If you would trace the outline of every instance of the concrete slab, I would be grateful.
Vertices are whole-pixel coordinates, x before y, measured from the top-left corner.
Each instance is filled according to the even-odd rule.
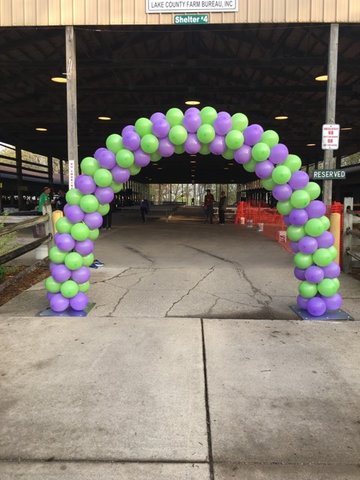
[[[0,359],[1,396],[0,401],[0,459],[14,459],[133,460],[163,460],[195,462],[205,461],[208,455],[203,375],[201,330],[199,320],[189,319],[167,319],[89,318],[17,318],[5,320],[0,325],[2,344]]]
[[[360,470],[359,466],[343,465],[339,466],[329,465],[273,465],[233,465],[215,465],[215,480],[240,480],[244,479],[249,480],[336,480],[358,480],[360,477]]]
[[[213,453],[214,461],[249,464],[290,464],[357,465],[360,457],[360,417],[359,413],[360,395],[360,326],[358,322],[336,323],[327,322],[275,321],[232,321],[206,320],[205,332]]]
[[[0,464],[0,476],[2,480],[18,480],[22,479],[31,480],[68,480],[170,480],[209,480],[209,469],[208,465],[202,464],[121,464],[77,463],[57,462],[45,463],[12,463],[6,462]]]

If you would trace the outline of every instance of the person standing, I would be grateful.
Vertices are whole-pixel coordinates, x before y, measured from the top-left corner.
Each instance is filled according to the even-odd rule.
[[[55,203],[55,210],[58,210],[63,211],[66,204],[65,191],[59,188],[57,200],[56,198]]]
[[[227,198],[224,191],[221,191],[220,196],[218,208],[219,216],[219,224],[224,225],[225,223],[225,215],[227,204]]]
[[[40,194],[39,201],[37,208],[37,211],[40,216],[43,212],[43,206],[51,204],[50,195],[51,190],[49,186],[45,186],[43,189],[43,192]]]
[[[143,223],[145,223],[146,219],[146,216],[149,212],[149,203],[147,199],[145,198],[144,197],[141,201],[140,206],[140,210]]]
[[[107,230],[111,229],[112,227],[112,214],[114,210],[115,212],[115,196],[111,202],[110,201],[109,208],[109,212],[105,215],[103,217],[103,221],[102,228],[104,228]]]
[[[204,207],[206,218],[206,222],[204,223],[208,223],[212,224],[213,222],[214,201],[214,197],[210,189],[206,189],[206,194],[204,198]]]

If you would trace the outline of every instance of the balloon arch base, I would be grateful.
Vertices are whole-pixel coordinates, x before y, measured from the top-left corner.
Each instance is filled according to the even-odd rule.
[[[353,321],[354,319],[349,314],[344,311],[340,309],[336,311],[327,312],[322,315],[314,317],[310,315],[308,311],[301,308],[296,305],[292,306],[289,307],[301,320],[316,321]]]
[[[86,308],[86,309],[78,311],[79,310],[75,310],[70,307],[65,310],[61,312],[57,312],[53,311],[50,307],[45,309],[41,311],[36,315],[39,317],[86,317],[96,304],[94,303],[89,303]]]

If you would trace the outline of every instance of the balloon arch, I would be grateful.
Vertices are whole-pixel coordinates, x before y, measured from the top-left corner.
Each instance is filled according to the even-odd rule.
[[[93,156],[84,158],[80,163],[81,173],[75,180],[75,187],[67,191],[64,215],[56,224],[55,245],[49,251],[51,275],[45,282],[51,309],[55,312],[62,312],[70,308],[80,311],[87,307],[90,272],[89,266],[94,262],[93,241],[98,238],[103,216],[108,213],[114,194],[122,189],[122,184],[150,163],[177,153],[222,155],[227,160],[233,159],[248,172],[255,172],[265,189],[269,190],[277,201],[277,209],[288,226],[287,233],[294,253],[295,275],[299,282],[297,302],[299,307],[306,310],[313,316],[320,316],[329,311],[339,309],[343,300],[338,292],[340,268],[334,261],[337,255],[333,236],[328,230],[330,226],[325,204],[317,199],[321,192],[319,185],[310,181],[307,173],[301,170],[302,162],[297,155],[289,154],[288,148],[280,142],[278,134],[272,130],[265,131],[259,124],[248,124],[248,118],[242,113],[231,114],[217,111],[208,105],[202,109],[190,108],[183,113],[179,108],[170,108],[166,114],[156,112],[149,118],[139,118],[134,125],[127,125],[120,134],[113,133],[106,140],[106,147],[97,149]]]

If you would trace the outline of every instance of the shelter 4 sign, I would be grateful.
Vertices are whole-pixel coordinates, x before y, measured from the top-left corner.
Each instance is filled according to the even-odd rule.
[[[229,12],[238,11],[238,0],[146,0],[146,13],[158,13],[199,12]]]
[[[324,150],[331,149],[335,150],[339,148],[339,141],[340,125],[336,124],[324,124],[322,130],[322,149]]]

